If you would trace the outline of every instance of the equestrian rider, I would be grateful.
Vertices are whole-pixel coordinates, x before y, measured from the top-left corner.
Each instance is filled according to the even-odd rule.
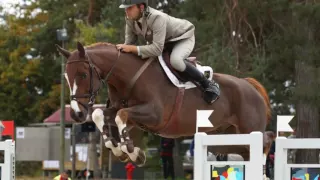
[[[174,46],[170,58],[170,63],[172,67],[193,81],[199,83],[204,90],[204,100],[210,104],[219,98],[220,92],[218,84],[209,80],[194,66],[185,60],[191,53],[195,44],[195,37],[194,32],[195,28],[193,24],[186,20],[180,19],[170,16],[147,5],[146,0],[122,0],[122,4],[118,8],[124,8],[126,13],[126,20],[125,43],[116,45],[118,49],[129,53],[134,53],[144,58],[160,56],[162,53],[165,43],[174,42]],[[147,45],[141,46],[135,46],[139,35],[144,37],[147,42]]]

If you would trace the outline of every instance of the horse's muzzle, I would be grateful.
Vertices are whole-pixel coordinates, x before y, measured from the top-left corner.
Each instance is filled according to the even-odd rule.
[[[83,122],[86,120],[86,117],[83,112],[76,112],[73,110],[71,110],[70,113],[71,118],[77,122],[80,122],[78,123]]]

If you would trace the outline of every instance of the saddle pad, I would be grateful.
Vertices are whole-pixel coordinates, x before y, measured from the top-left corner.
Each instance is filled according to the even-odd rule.
[[[188,89],[195,88],[196,86],[193,82],[189,81],[185,83],[180,81],[171,71],[168,67],[163,59],[162,55],[160,56],[158,56],[159,61],[161,65],[167,76],[170,80],[176,87]],[[198,64],[196,64],[197,69],[204,74],[206,72],[210,72],[209,77],[208,79],[212,79],[213,75],[213,69],[209,66],[202,66]]]

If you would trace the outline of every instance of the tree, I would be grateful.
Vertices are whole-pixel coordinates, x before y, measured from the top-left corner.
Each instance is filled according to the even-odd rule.
[[[319,138],[319,120],[320,116],[319,112],[319,101],[320,93],[317,91],[320,84],[319,75],[319,64],[318,59],[320,55],[320,44],[316,42],[320,37],[317,33],[319,28],[319,23],[320,13],[318,13],[320,7],[306,1],[303,3],[294,3],[292,7],[294,20],[292,24],[296,26],[295,31],[297,42],[295,48],[295,56],[297,57],[295,60],[296,92],[297,114],[297,138]],[[299,150],[296,157],[297,163],[319,163],[319,150]]]
[[[295,108],[297,116],[298,137],[319,137],[319,94],[318,90],[319,84],[319,46],[319,35],[315,32],[319,27],[319,5],[308,1],[300,1],[298,2],[286,0],[274,1],[267,1],[263,0],[255,1],[250,0],[240,1],[235,0],[219,1],[200,0],[198,1],[185,1],[180,9],[174,12],[181,17],[186,17],[196,25],[196,44],[195,51],[200,60],[206,64],[213,66],[216,71],[232,74],[240,77],[249,76],[253,76],[262,82],[270,93],[271,103],[273,105],[274,117],[278,114],[287,114],[294,113],[291,108]],[[300,155],[300,159],[317,161],[318,157],[315,151],[305,151],[306,154]],[[272,121],[272,125],[276,124],[275,117]]]
[[[320,47],[319,43],[320,37],[316,30],[320,29],[320,14],[319,5],[308,1],[270,0],[227,0],[223,1],[201,0],[194,1],[190,0],[181,1],[149,0],[149,5],[155,8],[159,8],[171,15],[192,21],[196,28],[196,45],[194,49],[194,54],[202,64],[212,66],[215,72],[225,73],[242,77],[251,76],[260,80],[269,92],[274,113],[272,123],[274,127],[276,114],[287,114],[296,112],[296,121],[298,137],[319,137],[319,113],[320,95],[318,91],[319,83]],[[60,61],[56,61],[58,54],[54,45],[60,43],[56,37],[56,30],[61,28],[63,20],[67,20],[66,26],[70,38],[66,45],[66,49],[76,49],[76,41],[80,41],[86,45],[97,42],[124,43],[124,10],[119,8],[120,1],[92,0],[58,0],[54,1],[42,0],[36,0],[24,5],[17,5],[15,14],[1,14],[5,23],[0,25],[0,110],[1,108],[0,119],[14,119],[17,125],[25,125],[32,122],[39,122],[59,108],[60,84]],[[301,151],[298,160],[302,162],[313,160],[317,160],[316,151]],[[106,90],[104,89],[97,99],[97,103],[104,103],[107,96]],[[66,103],[69,99],[69,91],[66,91]]]
[[[68,34],[72,37],[75,25],[73,21],[75,17],[80,18],[84,16],[87,12],[83,7],[87,7],[86,2],[80,0],[76,2],[72,0],[54,1],[37,0],[27,3],[15,5],[15,14],[3,13],[0,29],[0,96],[1,100],[0,105],[1,110],[0,119],[14,119],[17,126],[21,126],[37,122],[41,122],[59,108],[60,85],[60,62],[55,60],[57,53],[56,49],[54,45],[59,43],[56,37],[56,29],[61,28],[63,19],[69,20],[67,24]],[[22,164],[18,163],[17,166],[22,167],[30,167],[30,169],[22,168],[17,168],[17,174],[25,173],[25,169],[29,175],[38,170],[29,164]],[[65,100],[69,100],[67,91]]]

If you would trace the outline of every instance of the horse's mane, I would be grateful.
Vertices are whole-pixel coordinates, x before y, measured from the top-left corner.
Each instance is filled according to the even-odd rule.
[[[85,50],[101,50],[103,48],[108,48],[106,49],[111,50],[117,52],[118,52],[118,51],[115,44],[114,44],[107,42],[97,42],[86,46],[84,46]],[[125,54],[132,55],[134,57],[138,57],[133,55],[134,54],[127,53]]]
[[[111,45],[114,49],[115,48],[115,44],[110,43],[106,42],[96,42],[98,43],[94,43],[84,47],[86,48],[84,49],[88,49],[88,50],[96,48],[105,47],[111,47]]]

